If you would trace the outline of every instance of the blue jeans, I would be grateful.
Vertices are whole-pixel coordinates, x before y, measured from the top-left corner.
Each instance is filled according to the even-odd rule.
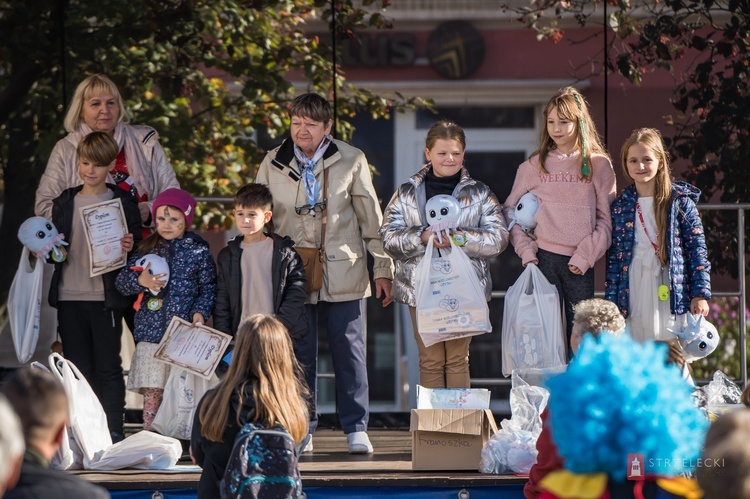
[[[357,431],[366,431],[369,418],[369,389],[366,366],[365,345],[361,308],[362,304],[361,300],[342,302],[319,302],[315,305],[306,305],[310,325],[309,334],[294,344],[296,357],[303,367],[307,383],[312,393],[311,407],[310,434],[317,428],[318,419],[315,407],[315,395],[317,391],[318,335],[318,318],[325,320],[335,377],[336,397],[339,418],[343,431],[347,434]]]

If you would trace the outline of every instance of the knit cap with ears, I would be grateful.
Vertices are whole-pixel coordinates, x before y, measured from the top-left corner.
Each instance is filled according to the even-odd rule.
[[[156,221],[156,212],[159,207],[164,206],[169,206],[177,208],[184,214],[186,221],[186,231],[191,227],[197,202],[187,191],[177,188],[170,188],[158,195],[153,204],[152,209],[152,218]]]

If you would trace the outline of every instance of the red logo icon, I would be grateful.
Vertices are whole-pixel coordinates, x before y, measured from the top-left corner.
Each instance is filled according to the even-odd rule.
[[[641,481],[645,479],[645,461],[644,454],[636,453],[629,453],[627,459],[627,479],[632,480]]]

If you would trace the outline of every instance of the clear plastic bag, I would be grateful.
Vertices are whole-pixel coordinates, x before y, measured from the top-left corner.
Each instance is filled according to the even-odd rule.
[[[535,264],[528,264],[516,282],[507,291],[505,301],[502,332],[502,370],[505,377],[509,376],[514,369],[543,368],[550,368],[566,365],[566,337],[557,289],[550,284]]]
[[[542,387],[530,385],[514,373],[513,384],[510,395],[511,419],[506,419],[501,422],[501,428],[488,441],[482,450],[479,471],[483,473],[494,474],[502,474],[513,473],[528,474],[531,468],[536,462],[537,454],[536,443],[542,428],[541,413],[546,407],[549,396],[549,391]]]

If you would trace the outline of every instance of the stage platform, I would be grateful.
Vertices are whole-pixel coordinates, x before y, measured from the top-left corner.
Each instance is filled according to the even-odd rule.
[[[511,475],[487,475],[476,472],[428,472],[411,470],[411,434],[405,430],[381,430],[373,429],[368,432],[376,452],[369,455],[348,455],[345,434],[336,430],[318,430],[314,437],[314,452],[301,455],[300,466],[304,490],[310,499],[325,498],[442,498],[474,499],[499,498],[523,498],[522,488],[527,479]],[[115,499],[163,498],[168,499],[195,498],[200,471],[179,470],[158,472],[130,470],[111,472],[77,471],[78,476],[106,487]],[[182,461],[178,465],[188,466],[190,462]]]

